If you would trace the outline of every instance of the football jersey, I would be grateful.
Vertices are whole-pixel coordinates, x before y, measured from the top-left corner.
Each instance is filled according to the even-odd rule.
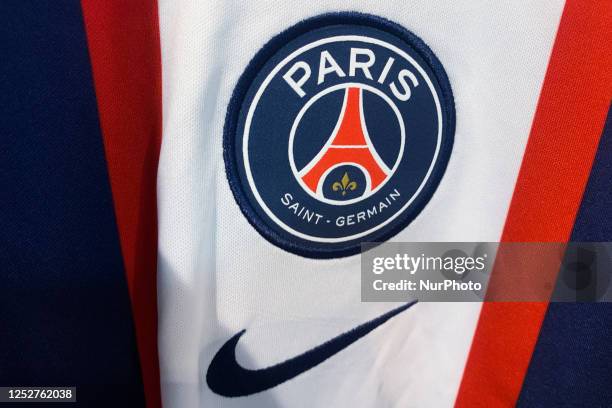
[[[390,0],[368,1],[171,1],[11,3],[0,4],[0,40],[4,56],[0,62],[0,119],[1,257],[4,265],[0,286],[0,386],[77,386],[77,403],[86,406],[207,407],[407,407],[610,406],[612,402],[612,309],[608,303],[490,302],[362,302],[360,250],[364,242],[555,242],[612,240],[612,113],[612,3],[606,0],[496,1]]]

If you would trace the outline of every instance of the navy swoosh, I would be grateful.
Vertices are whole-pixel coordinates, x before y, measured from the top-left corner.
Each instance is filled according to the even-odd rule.
[[[237,361],[235,351],[237,343],[246,330],[240,331],[226,342],[215,355],[209,366],[206,377],[207,383],[211,390],[220,395],[228,397],[237,397],[251,395],[269,389],[289,380],[314,367],[336,354],[390,319],[414,305],[416,300],[392,310],[295,357],[275,365],[266,368],[254,370],[246,369],[240,366]]]

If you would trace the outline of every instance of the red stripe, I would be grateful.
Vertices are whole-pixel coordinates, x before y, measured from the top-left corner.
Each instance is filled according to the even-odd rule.
[[[569,0],[565,6],[538,104],[528,143],[502,237],[504,242],[564,242],[568,240],[589,174],[612,95],[612,61],[609,42],[612,37],[612,2],[597,0]],[[516,404],[525,375],[548,304],[543,303],[484,303],[456,402],[458,407],[508,407]]]
[[[148,407],[161,407],[157,347],[156,264],[157,256],[156,180],[161,133],[161,63],[157,7],[156,1],[138,0],[123,1],[113,0],[82,0],[82,4],[102,131],[127,279],[131,298],[143,379]]]

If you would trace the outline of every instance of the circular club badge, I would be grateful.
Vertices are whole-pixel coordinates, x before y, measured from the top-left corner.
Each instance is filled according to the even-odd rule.
[[[454,104],[450,85],[441,64],[423,41],[402,27],[378,17],[352,13],[319,16],[302,22],[275,37],[259,51],[240,79],[229,106],[224,132],[224,154],[228,179],[236,200],[247,219],[267,240],[284,249],[303,256],[319,258],[334,258],[358,253],[362,242],[381,242],[399,232],[415,218],[432,196],[442,177],[452,149],[454,132]]]

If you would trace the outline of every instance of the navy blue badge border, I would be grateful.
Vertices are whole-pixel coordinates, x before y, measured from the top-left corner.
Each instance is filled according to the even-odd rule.
[[[428,185],[415,200],[410,209],[400,216],[396,224],[378,237],[376,241],[385,241],[399,233],[417,217],[433,195],[445,172],[453,146],[455,129],[455,107],[453,95],[449,80],[441,63],[431,49],[417,36],[403,27],[382,17],[356,12],[339,12],[324,14],[305,19],[275,36],[260,49],[249,63],[237,83],[228,106],[223,132],[223,154],[227,179],[235,199],[246,219],[267,241],[287,251],[304,257],[324,259],[339,258],[358,254],[361,249],[361,242],[349,241],[345,248],[310,248],[302,244],[290,241],[271,229],[258,215],[245,195],[240,180],[235,157],[235,135],[243,102],[252,83],[267,61],[271,58],[288,42],[313,30],[333,25],[362,25],[385,31],[401,39],[413,47],[431,68],[436,76],[441,92],[441,102],[442,116],[447,121],[443,130],[444,135],[440,151],[439,165],[434,166]]]

